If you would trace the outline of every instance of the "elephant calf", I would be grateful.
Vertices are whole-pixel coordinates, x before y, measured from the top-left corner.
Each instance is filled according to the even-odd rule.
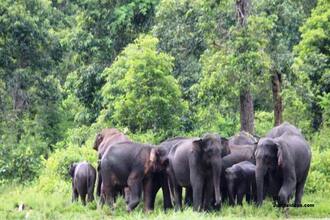
[[[245,194],[246,196],[247,203],[251,201],[251,196],[253,196],[255,202],[256,200],[256,193],[255,172],[256,166],[252,163],[248,161],[244,161],[239,163],[238,163],[226,169],[226,180],[228,187],[229,201],[230,205],[234,205],[235,203],[236,198],[237,200],[237,204],[242,205],[242,201]]]
[[[72,178],[72,202],[78,200],[78,196],[80,196],[82,204],[86,206],[86,194],[87,196],[87,201],[90,202],[94,200],[94,187],[96,179],[96,171],[94,167],[90,164],[86,162],[81,162],[79,163],[75,163],[71,164],[69,171],[69,173]]]

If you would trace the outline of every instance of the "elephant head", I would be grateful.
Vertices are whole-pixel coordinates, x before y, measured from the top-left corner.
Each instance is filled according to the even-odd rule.
[[[225,174],[227,185],[228,193],[229,197],[229,201],[230,205],[234,205],[235,204],[235,200],[234,193],[235,182],[237,178],[237,174],[232,170],[232,167],[225,169]]]
[[[72,163],[69,168],[69,174],[73,179],[75,171],[75,170],[78,164],[79,163]]]
[[[257,204],[260,205],[262,204],[263,196],[264,178],[268,171],[272,171],[273,172],[277,170],[278,168],[283,166],[283,149],[281,145],[275,139],[271,138],[261,138],[257,146],[257,148],[255,152],[256,166],[256,172],[257,194]]]
[[[118,130],[114,128],[107,128],[103,129],[100,133],[99,132],[96,136],[93,147],[94,150],[98,151],[100,145],[104,139],[106,137],[110,137],[114,135],[115,134],[120,133],[119,130]]]
[[[146,166],[146,173],[153,172],[160,172],[165,170],[169,162],[169,160],[167,156],[166,151],[159,147],[154,147],[150,149],[149,160]]]
[[[222,158],[230,153],[227,139],[223,138],[216,134],[206,134],[201,138],[193,141],[194,146],[194,150],[200,153],[203,163],[208,167],[212,168],[212,177],[215,194],[215,205],[219,205],[221,203],[220,188],[220,184],[222,165]]]

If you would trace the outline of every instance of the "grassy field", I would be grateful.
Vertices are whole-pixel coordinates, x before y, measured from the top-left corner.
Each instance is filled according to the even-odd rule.
[[[111,211],[108,207],[101,208],[97,206],[96,202],[90,203],[85,207],[78,203],[71,204],[71,193],[70,186],[68,185],[51,193],[39,192],[35,187],[9,186],[7,185],[0,188],[0,219],[60,219],[84,220],[91,219],[109,219],[113,218],[118,219],[164,219],[168,220],[173,219],[181,219],[190,220],[203,218],[204,219],[219,219],[220,216],[223,219],[253,219],[257,218],[264,219],[282,219],[286,217],[281,210],[273,207],[271,202],[267,200],[261,208],[257,208],[252,205],[244,204],[243,207],[230,207],[225,204],[221,211],[209,213],[194,213],[190,207],[181,212],[169,211],[165,214],[161,208],[162,202],[160,196],[157,197],[156,208],[154,212],[147,214],[143,212],[142,203],[140,203],[139,207],[131,213],[126,213],[124,203],[121,199],[117,202],[115,210]],[[312,194],[314,195],[305,195],[303,199],[303,203],[310,203],[315,205],[311,208],[289,208],[289,217],[298,219],[305,218],[321,218],[330,217],[330,195]],[[24,211],[19,211],[17,207],[20,203],[24,203],[26,207]]]

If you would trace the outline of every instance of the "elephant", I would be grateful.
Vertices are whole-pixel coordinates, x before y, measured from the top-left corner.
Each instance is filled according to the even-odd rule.
[[[162,188],[163,198],[163,206],[164,210],[166,210],[172,207],[170,191],[168,183],[168,176],[165,169],[159,172],[154,172],[152,176],[152,181],[149,182],[151,186],[146,189],[151,191],[147,194],[150,195],[150,199],[148,199],[148,204],[146,204],[148,210],[152,210],[154,209],[154,205],[157,193],[158,192],[160,188]],[[187,138],[181,137],[174,137],[176,138],[171,138],[161,142],[158,146],[159,152],[163,152],[161,154],[163,159],[165,160],[169,153],[171,148],[182,141],[186,139]],[[192,195],[190,196],[189,190],[187,195],[186,193],[186,202],[190,204],[190,200],[192,200]]]
[[[129,142],[130,140],[129,138],[122,133],[117,129],[115,128],[106,128],[101,131],[101,132],[97,134],[94,142],[93,149],[97,151],[98,152],[98,156],[99,162],[107,149],[117,143],[124,142]],[[100,173],[100,164],[98,164],[97,171],[98,169],[98,174],[97,187],[96,192],[97,196],[100,196],[102,180]],[[124,190],[120,189],[118,193],[123,193],[122,191]]]
[[[185,138],[171,148],[168,157],[167,173],[169,177],[170,182],[171,195],[174,200],[175,209],[177,210],[182,208],[181,187],[184,187],[192,189],[193,199],[193,208],[195,211],[206,210],[210,208],[212,199],[215,191],[215,206],[221,205],[220,186],[220,178],[222,166],[222,162],[221,158],[230,153],[228,145],[224,146],[220,136],[216,134],[206,134],[201,138]]]
[[[257,136],[244,131],[242,131],[237,134],[233,136],[229,139],[228,144],[229,146],[242,145],[253,145],[258,142],[258,140],[261,138]]]
[[[229,195],[229,204],[231,205],[235,205],[236,203],[236,198],[237,200],[237,204],[242,205],[242,201],[245,194],[246,197],[246,201],[250,203],[251,201],[251,197],[253,197],[253,199],[256,203],[256,189],[255,172],[255,168],[256,168],[254,164],[248,161],[244,161],[239,163],[238,163],[230,167],[225,170],[225,174],[227,182]]]
[[[87,196],[87,201],[90,202],[94,200],[94,188],[96,177],[96,171],[94,167],[90,164],[86,162],[81,162],[79,163],[75,163],[71,164],[69,169],[69,173],[72,178],[72,202],[78,200],[78,196],[80,196],[82,204],[86,206],[86,194]]]
[[[266,135],[266,137],[273,138],[279,137],[285,133],[295,134],[296,135],[300,136],[304,137],[303,136],[300,130],[293,125],[287,122],[284,122],[278,126],[275,127],[269,131]]]
[[[223,144],[228,146],[230,150],[230,154],[222,158],[222,167],[223,165],[221,176],[221,190],[222,200],[226,202],[228,195],[227,181],[225,177],[225,170],[230,167],[237,163],[244,161],[249,161],[254,164],[255,164],[254,152],[255,152],[257,144],[259,137],[250,134],[244,131],[242,131],[237,134],[229,138],[229,140],[223,138]]]
[[[248,161],[254,164],[255,162],[254,158],[249,154],[237,153],[230,153],[230,154],[222,158],[222,166],[221,179],[221,183],[222,183],[220,187],[221,191],[222,201],[224,202],[227,200],[228,196],[228,190],[226,177],[224,171],[228,168],[234,165],[243,161]]]
[[[153,191],[149,188],[153,186],[153,175],[166,169],[168,161],[165,157],[161,157],[165,153],[160,149],[152,145],[130,142],[122,142],[114,145],[105,152],[101,160],[102,191],[104,194],[104,200],[101,200],[102,207],[105,202],[111,207],[113,207],[115,192],[118,187],[121,188],[128,187],[128,193],[125,194],[128,196],[127,212],[131,212],[138,204],[141,197],[142,190],[143,188],[144,202],[144,207],[145,211],[150,211],[149,204],[152,202],[150,192]]]
[[[283,124],[274,128],[268,133],[266,137],[259,140],[255,154],[256,162],[256,172],[257,194],[257,204],[262,206],[263,198],[265,177],[268,177],[268,182],[275,185],[273,188],[277,189],[277,192],[273,192],[277,198],[279,205],[286,205],[295,190],[295,204],[300,205],[304,190],[304,186],[309,170],[311,159],[311,153],[310,146],[297,128],[287,123],[283,123]],[[290,129],[285,133],[285,128]]]

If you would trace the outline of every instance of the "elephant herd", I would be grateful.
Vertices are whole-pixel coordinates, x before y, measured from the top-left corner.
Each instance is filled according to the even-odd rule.
[[[77,201],[79,194],[84,205],[86,194],[88,202],[93,200],[94,186],[97,178],[97,188],[96,193],[100,198],[100,205],[108,204],[112,208],[118,196],[124,196],[127,206],[127,211],[132,211],[138,204],[143,196],[145,212],[153,210],[157,192],[162,188],[163,200],[163,206],[165,210],[173,207],[177,210],[181,210],[183,206],[192,206],[195,211],[219,210],[223,202],[227,202],[231,205],[242,204],[243,199],[261,205],[266,196],[270,196],[278,205],[286,205],[295,192],[295,199],[294,204],[300,205],[306,180],[311,162],[311,153],[309,145],[298,128],[286,122],[280,125],[271,129],[265,137],[260,138],[243,131],[236,135],[227,139],[217,134],[206,134],[201,137],[176,137],[164,141],[157,146],[147,144],[135,143],[117,129],[111,128],[104,129],[96,136],[94,148],[98,153],[99,161],[97,171],[87,162],[76,163],[70,166],[70,174],[72,178],[72,199]],[[181,197],[185,189],[185,199]]]

